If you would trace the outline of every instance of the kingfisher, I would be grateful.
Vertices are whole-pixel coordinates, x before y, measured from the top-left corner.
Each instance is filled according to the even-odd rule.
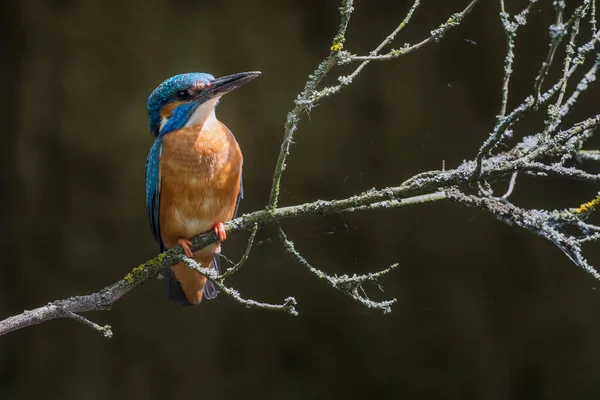
[[[222,96],[259,76],[259,71],[239,73],[218,78],[206,73],[187,73],[174,76],[161,83],[149,96],[147,107],[150,129],[155,139],[148,156],[146,166],[146,206],[152,231],[161,251],[180,245],[186,256],[194,259],[206,268],[210,266],[220,274],[219,255],[222,241],[227,238],[223,223],[235,217],[240,201],[243,197],[242,170],[243,158],[239,145],[230,130],[216,118],[215,108]],[[186,306],[199,304],[203,298],[214,299],[220,290],[206,277],[180,263],[162,271],[166,296],[176,303]],[[217,234],[218,242],[192,253],[190,238],[212,230]]]

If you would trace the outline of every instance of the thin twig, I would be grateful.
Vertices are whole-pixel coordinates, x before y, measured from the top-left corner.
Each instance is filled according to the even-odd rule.
[[[188,257],[182,256],[181,261],[185,263],[189,268],[194,270],[205,276],[213,282],[221,291],[248,308],[257,308],[272,311],[282,311],[292,315],[297,316],[298,314],[295,308],[297,303],[294,297],[289,297],[285,299],[283,304],[275,304],[260,302],[250,299],[243,298],[238,291],[230,287],[225,286],[217,276],[214,276],[214,270],[208,268],[204,268],[197,262],[195,260]]]
[[[226,270],[228,271],[216,278],[222,282],[228,277],[238,271],[244,264],[247,260],[249,256],[251,249],[253,245],[256,234],[258,231],[258,224],[255,223],[250,236],[248,240],[247,245],[245,252],[239,262],[232,267]]]
[[[511,175],[511,178],[509,182],[509,185],[506,192],[505,193],[501,198],[504,199],[508,199],[511,195],[512,194],[516,184],[516,182],[518,175],[518,170]]]
[[[112,338],[113,334],[110,325],[101,326],[78,314],[73,313],[73,312],[68,310],[64,310],[65,314],[70,318],[75,320],[103,334],[104,337],[108,338]]]
[[[281,178],[286,166],[286,161],[293,138],[294,134],[297,129],[301,116],[304,111],[310,111],[313,103],[310,99],[317,87],[330,70],[334,67],[337,61],[335,53],[337,48],[344,45],[345,37],[345,33],[353,11],[353,0],[344,0],[343,4],[340,8],[341,21],[333,41],[331,53],[317,68],[309,77],[303,90],[298,96],[296,100],[294,109],[288,114],[285,129],[284,137],[274,172],[272,187],[267,208],[273,209],[278,205]]]
[[[576,156],[579,161],[600,161],[600,150],[581,150],[577,152]]]
[[[472,10],[478,2],[480,0],[472,0],[461,12],[453,14],[448,20],[437,28],[430,32],[430,36],[420,42],[413,45],[409,45],[382,55],[377,55],[359,56],[353,55],[345,57],[345,60],[350,61],[388,61],[411,53],[421,49],[428,44],[435,42],[439,42],[451,28],[458,26],[463,20]]]
[[[345,86],[351,84],[354,79],[372,60],[366,59],[361,62],[361,63],[350,75],[337,77],[340,84],[332,87],[327,87],[320,91],[313,93],[310,100],[315,103],[326,97],[330,96],[337,93]],[[374,50],[370,52],[370,56],[377,56],[382,49],[389,44],[410,21],[414,13],[420,4],[420,0],[415,0],[413,4],[402,21],[393,32],[386,37]],[[337,54],[339,64],[345,64],[352,61],[358,61],[350,56],[344,51],[340,49]]]
[[[541,87],[548,73],[549,69],[553,62],[556,51],[567,31],[566,27],[563,23],[563,15],[565,4],[561,1],[554,1],[555,6],[556,20],[555,24],[550,26],[550,40],[548,52],[546,59],[542,64],[534,83],[534,107],[537,108],[539,104]]]
[[[391,305],[397,300],[395,299],[378,302],[370,300],[363,292],[359,294],[359,290],[365,282],[376,282],[382,277],[398,267],[398,264],[394,264],[387,268],[379,272],[362,275],[355,275],[351,276],[345,275],[338,276],[336,275],[332,276],[314,267],[296,250],[293,242],[289,240],[279,225],[278,231],[281,239],[287,252],[293,256],[298,262],[309,270],[314,275],[326,283],[331,287],[345,294],[369,308],[377,309],[385,313],[391,312]]]
[[[536,103],[533,96],[528,96],[519,106],[514,109],[507,115],[498,120],[492,131],[482,145],[475,159],[477,166],[474,171],[475,175],[480,174],[482,161],[495,147],[499,145],[504,137],[511,134],[510,127],[512,127],[528,113],[536,109]],[[579,48],[577,54],[574,59],[573,64],[567,75],[567,80],[575,73],[579,66],[584,64],[587,54],[593,50],[600,39],[600,31],[598,31],[591,40]],[[546,103],[561,90],[563,83],[562,79],[556,83],[541,96],[538,101],[538,105],[542,105]],[[595,72],[598,67],[595,64],[590,70],[595,77]],[[560,114],[563,115],[568,112],[564,109]],[[546,129],[550,131],[551,127]]]
[[[505,7],[504,0],[500,0],[501,10],[499,15],[505,33],[507,45],[507,50],[504,63],[504,74],[502,88],[502,97],[499,118],[505,117],[508,102],[509,84],[513,71],[515,40],[518,28],[527,24],[527,18],[532,7],[536,2],[538,0],[530,0],[530,1],[527,7],[514,17],[513,21],[511,21],[510,16],[506,11]]]

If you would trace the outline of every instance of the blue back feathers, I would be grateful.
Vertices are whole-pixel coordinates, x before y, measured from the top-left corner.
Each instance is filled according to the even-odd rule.
[[[152,232],[160,248],[161,253],[165,248],[161,238],[159,218],[160,190],[160,172],[159,167],[160,155],[162,148],[162,138],[158,137],[151,148],[147,159],[146,172],[146,206]]]

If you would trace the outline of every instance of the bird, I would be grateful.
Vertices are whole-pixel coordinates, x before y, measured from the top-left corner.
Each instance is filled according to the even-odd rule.
[[[146,165],[146,206],[151,228],[161,252],[180,245],[186,256],[194,259],[203,267],[213,268],[220,274],[220,257],[221,242],[227,238],[224,223],[235,217],[240,201],[244,195],[242,179],[243,155],[233,133],[215,117],[215,109],[221,97],[259,76],[260,71],[249,71],[216,78],[208,73],[186,73],[174,76],[161,83],[150,95],[147,102],[147,108],[150,130],[155,139],[148,154]],[[183,306],[198,305],[203,298],[214,299],[219,292],[219,288],[205,277],[181,263],[162,271],[166,296],[170,300]],[[190,238],[212,230],[217,234],[218,241],[193,253]]]

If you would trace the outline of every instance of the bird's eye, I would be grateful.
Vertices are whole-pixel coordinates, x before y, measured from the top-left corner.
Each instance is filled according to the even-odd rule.
[[[183,90],[182,91],[178,91],[176,94],[176,96],[178,100],[185,100],[189,99],[190,96],[188,92],[189,91]]]

